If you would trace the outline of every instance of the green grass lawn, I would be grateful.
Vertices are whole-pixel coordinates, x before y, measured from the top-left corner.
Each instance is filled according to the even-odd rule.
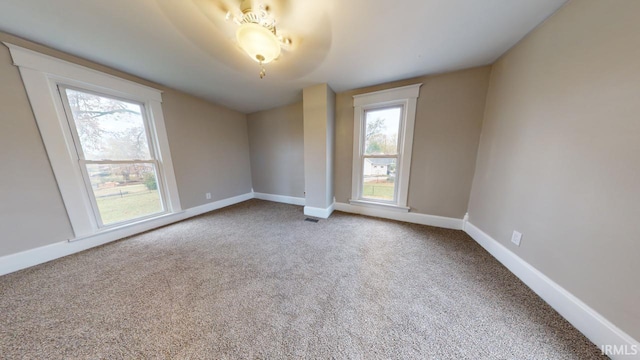
[[[388,200],[393,200],[394,196],[394,183],[385,181],[375,182],[365,182],[363,185],[363,197],[366,198]]]
[[[107,225],[149,215],[156,213],[161,212],[162,208],[159,194],[157,190],[148,190],[144,184],[131,185],[104,189],[94,190],[97,204],[99,209],[103,224]]]

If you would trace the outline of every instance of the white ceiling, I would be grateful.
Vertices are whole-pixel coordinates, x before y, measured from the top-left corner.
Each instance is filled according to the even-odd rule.
[[[299,31],[322,33],[323,43],[283,54],[280,60],[267,65],[267,77],[261,81],[258,76],[259,67],[235,47],[230,39],[228,46],[215,41],[211,21],[195,4],[199,0],[119,0],[99,1],[77,0],[1,0],[0,5],[0,30],[181,90],[246,113],[291,103],[301,98],[301,88],[324,82],[338,92],[350,89],[427,74],[439,73],[492,63],[535,27],[564,4],[565,0],[296,0],[297,7],[308,6],[307,14],[296,17]]]

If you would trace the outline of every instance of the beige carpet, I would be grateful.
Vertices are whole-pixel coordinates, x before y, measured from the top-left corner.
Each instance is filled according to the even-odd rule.
[[[207,359],[303,358],[330,359],[599,359],[599,350],[463,232],[338,213],[318,223],[305,222],[301,207],[253,200],[0,278],[0,356],[4,359],[103,359],[144,358]]]

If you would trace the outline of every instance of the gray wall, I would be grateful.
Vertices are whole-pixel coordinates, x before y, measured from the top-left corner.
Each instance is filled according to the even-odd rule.
[[[470,204],[470,221],[636,339],[640,339],[640,289],[638,285],[640,244],[640,160],[640,43],[637,38],[640,33],[640,2],[633,0],[606,1],[583,0],[570,2],[494,65],[492,73]],[[524,233],[520,248],[509,241],[514,228]]]
[[[251,170],[254,192],[304,198],[304,145],[303,122],[303,104],[299,103],[247,115],[251,160]]]
[[[336,105],[336,94],[327,84],[326,89],[327,106],[326,131],[326,190],[325,197],[327,206],[334,204],[335,188],[334,180],[335,174],[335,145],[336,141],[335,130],[336,119],[335,121]]]
[[[203,100],[181,92],[165,88],[163,95],[163,110],[182,207],[186,209],[211,202],[251,192],[251,167],[249,151],[249,144],[246,115]],[[212,200],[206,200],[205,195],[209,191],[212,195]]]
[[[0,256],[6,255],[73,238],[73,233],[61,198],[17,67],[13,66],[8,49],[0,45],[0,166],[3,170],[0,189]],[[250,162],[245,115],[157,85],[91,62],[86,61],[0,32],[0,41],[5,41],[43,53],[163,90],[163,109],[182,207],[186,209],[209,202],[251,192]],[[205,192],[212,192],[213,200],[205,200]]]
[[[68,239],[74,236],[51,168],[17,67],[13,66],[9,50],[0,44],[0,165],[2,172],[0,179],[0,256],[6,255]],[[0,42],[4,38],[0,32]]]
[[[327,208],[332,204],[333,196],[330,192],[333,188],[332,183],[331,155],[333,151],[330,147],[332,143],[333,114],[329,113],[333,107],[334,93],[327,84],[320,84],[303,89],[303,112],[304,134],[304,164],[306,200],[305,206],[323,209]]]
[[[422,77],[339,93],[336,99],[336,134],[335,185],[336,201],[346,204],[351,196],[353,137],[353,96],[359,94],[418,83],[423,83],[418,100],[415,126],[408,202],[412,212],[456,218],[462,218],[466,212],[469,198],[482,122],[490,70],[488,66],[439,75]]]

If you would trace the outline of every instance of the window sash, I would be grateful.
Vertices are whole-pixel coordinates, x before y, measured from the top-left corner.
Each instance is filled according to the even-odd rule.
[[[67,94],[66,89],[114,100],[135,104],[140,106],[142,120],[145,132],[145,135],[149,152],[149,159],[135,159],[138,160],[157,160],[156,151],[151,133],[148,119],[147,110],[144,103],[135,100],[109,95],[86,89],[62,84],[57,84],[58,91],[61,98],[66,117],[71,133],[76,151],[79,159],[86,159],[73,114]],[[111,159],[99,159],[107,161]]]
[[[397,170],[399,165],[400,159],[400,155],[362,155],[361,168],[362,175],[360,179],[359,194],[358,199],[361,200],[377,202],[391,204],[396,204],[398,201],[398,179]],[[366,197],[364,194],[364,170],[365,162],[367,158],[376,159],[396,159],[396,177],[394,180],[394,195],[392,200],[388,200],[375,198]]]
[[[92,214],[99,229],[105,229],[113,227],[120,226],[140,221],[167,213],[164,178],[159,162],[156,157],[155,146],[151,133],[146,108],[143,103],[130,99],[117,97],[78,87],[70,86],[63,84],[57,85],[59,95],[65,112],[67,123],[72,137],[80,171],[85,188],[92,210]],[[106,159],[100,160],[86,160],[84,152],[71,106],[65,89],[70,89],[79,92],[124,102],[135,104],[140,106],[142,120],[149,151],[150,159],[137,159],[115,160]],[[87,165],[92,164],[103,164],[107,165],[128,164],[152,164],[158,185],[157,189],[160,199],[161,211],[128,220],[107,224],[104,223],[91,182],[91,178],[87,169]]]
[[[395,152],[391,153],[377,154],[380,155],[396,155],[400,153],[402,147],[401,145],[404,114],[405,108],[403,104],[398,105],[391,105],[375,106],[367,107],[363,109],[362,121],[363,130],[362,128],[362,153],[368,156],[373,154],[366,154],[366,149],[367,141],[366,137],[367,127],[368,122],[367,119],[369,113],[379,111],[398,109],[400,110],[398,121],[397,137],[395,147]]]
[[[103,229],[107,229],[141,221],[168,213],[165,198],[163,179],[159,171],[159,165],[158,161],[152,160],[113,161],[85,160],[79,159],[79,164],[88,197],[91,203],[94,217],[99,228]],[[156,177],[157,189],[160,199],[161,211],[152,213],[147,215],[133,218],[128,220],[111,223],[105,225],[103,221],[103,216],[101,215],[95,194],[94,194],[90,176],[86,166],[91,164],[101,165],[102,164],[108,165],[129,164],[148,164],[152,165]]]
[[[398,185],[400,182],[400,172],[398,170],[401,166],[403,142],[403,133],[405,118],[405,105],[396,103],[391,105],[375,105],[362,108],[361,119],[360,152],[360,172],[357,199],[388,204],[398,204]],[[371,111],[375,111],[391,109],[400,108],[400,113],[396,154],[390,154],[372,155],[366,154],[366,141],[367,119],[367,113]],[[364,197],[364,164],[366,158],[396,158],[396,177],[394,181],[394,195],[393,200],[389,200],[370,198]]]

